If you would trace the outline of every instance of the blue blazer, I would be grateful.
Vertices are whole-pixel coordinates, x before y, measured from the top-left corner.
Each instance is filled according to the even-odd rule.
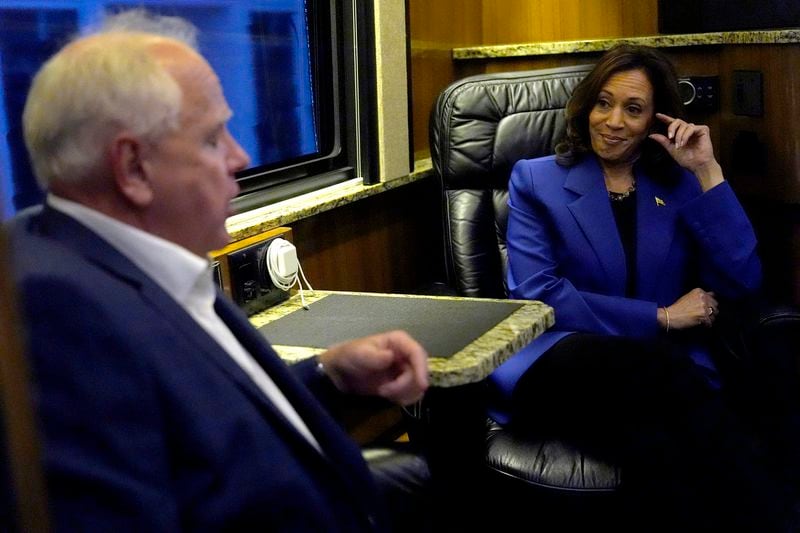
[[[171,298],[123,255],[76,221],[45,206],[42,212],[11,226],[13,265],[22,299],[43,438],[43,450],[54,521],[58,531],[316,531],[362,531],[380,529],[384,524],[376,489],[359,450],[235,306],[221,296],[216,301],[216,311],[246,349],[257,359],[303,418],[324,451],[324,457],[302,437],[218,344]],[[291,369],[314,386],[312,364]]]
[[[508,400],[519,378],[548,348],[573,331],[643,338],[658,336],[657,307],[670,305],[696,286],[711,291],[724,298],[738,298],[757,290],[762,279],[755,235],[742,207],[726,181],[703,194],[695,175],[676,167],[676,181],[670,185],[655,181],[636,168],[636,273],[627,273],[624,253],[598,160],[590,155],[569,169],[556,164],[554,156],[537,159],[519,161],[513,168],[509,187],[508,256],[508,285],[511,298],[540,300],[555,308],[555,326],[498,368],[489,379],[498,400],[492,413],[500,422],[507,421]],[[713,368],[708,353],[701,342],[686,347],[696,363]],[[627,276],[636,275],[636,298],[625,297]]]

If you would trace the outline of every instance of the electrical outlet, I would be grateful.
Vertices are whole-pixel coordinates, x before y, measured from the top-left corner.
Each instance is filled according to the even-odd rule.
[[[734,92],[733,97],[733,112],[735,115],[759,117],[763,116],[764,112],[763,103],[763,85],[762,74],[760,71],[742,70],[734,70],[733,75]]]
[[[715,111],[719,109],[719,76],[689,76],[678,79],[678,88],[683,102],[687,109],[692,111],[711,112]]]
[[[276,238],[282,238],[291,241],[291,229],[286,227],[277,227],[260,234],[254,235],[232,243],[224,248],[211,253],[212,264],[214,268],[214,279],[222,288],[225,293],[250,315],[257,313],[288,298],[289,293],[276,288],[272,283],[267,272],[264,260],[268,246]]]
[[[228,253],[228,264],[231,280],[231,291],[234,301],[250,315],[257,313],[288,298],[289,293],[275,287],[270,278],[265,265],[266,251],[272,241],[278,237],[274,237],[233,252]]]

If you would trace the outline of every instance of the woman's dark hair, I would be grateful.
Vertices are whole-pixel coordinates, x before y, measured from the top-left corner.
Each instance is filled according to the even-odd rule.
[[[565,139],[556,146],[556,160],[560,165],[569,167],[575,164],[587,153],[591,151],[591,143],[589,133],[589,116],[603,87],[612,76],[620,72],[635,70],[643,70],[654,90],[654,111],[682,119],[684,115],[683,105],[678,92],[677,78],[673,65],[662,53],[651,47],[626,44],[620,44],[606,52],[587,76],[579,83],[566,106],[567,133]],[[662,175],[666,170],[663,163],[671,159],[662,147],[653,141],[645,139],[642,148],[640,162],[647,171]],[[651,131],[665,133],[667,127],[655,118]]]

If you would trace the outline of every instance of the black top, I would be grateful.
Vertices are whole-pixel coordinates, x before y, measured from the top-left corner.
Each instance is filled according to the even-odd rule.
[[[634,297],[636,293],[636,195],[635,191],[621,199],[610,200],[617,227],[623,247],[625,255],[627,276],[626,283],[626,297]]]

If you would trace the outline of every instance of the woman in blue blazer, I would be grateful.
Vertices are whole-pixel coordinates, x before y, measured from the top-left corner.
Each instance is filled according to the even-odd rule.
[[[556,326],[498,369],[489,381],[501,401],[493,413],[503,422],[554,431],[624,465],[626,486],[650,506],[644,513],[658,512],[667,501],[680,504],[670,512],[679,526],[720,527],[722,519],[747,530],[768,527],[766,516],[783,516],[786,501],[772,491],[772,479],[755,464],[747,442],[721,402],[718,376],[709,352],[709,329],[720,311],[720,302],[753,294],[762,280],[754,231],[715,159],[708,127],[684,121],[673,68],[667,59],[653,48],[621,45],[607,53],[575,91],[566,109],[568,131],[555,156],[517,162],[509,185],[508,286],[512,298],[541,300],[555,308]]]

